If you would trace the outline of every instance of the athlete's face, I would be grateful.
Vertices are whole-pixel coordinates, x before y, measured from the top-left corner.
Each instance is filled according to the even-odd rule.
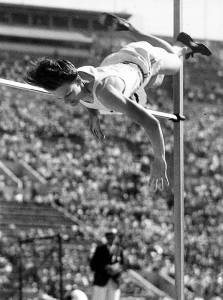
[[[53,92],[53,93],[57,99],[63,100],[64,102],[73,105],[71,106],[76,106],[79,102],[81,98],[80,99],[81,90],[82,92],[81,84],[80,82],[75,80],[74,82],[70,83],[65,83],[63,84],[54,91]]]

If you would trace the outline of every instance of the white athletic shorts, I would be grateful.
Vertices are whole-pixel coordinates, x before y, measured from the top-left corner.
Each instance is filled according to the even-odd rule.
[[[149,84],[150,81],[153,76],[159,77],[159,84],[165,76],[158,74],[163,60],[167,52],[162,48],[153,46],[149,43],[145,41],[141,41],[139,42],[135,42],[128,44],[122,48],[117,52],[113,53],[108,56],[102,61],[101,66],[109,65],[114,64],[120,63],[128,61],[134,63],[138,65],[142,71],[144,79],[143,83],[141,86],[141,88]],[[154,77],[152,81],[154,82]]]

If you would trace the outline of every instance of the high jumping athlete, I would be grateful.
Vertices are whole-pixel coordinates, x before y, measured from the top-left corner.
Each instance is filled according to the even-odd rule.
[[[211,55],[211,51],[204,45],[193,40],[188,34],[181,32],[177,37],[176,42],[172,45],[160,38],[150,35],[145,35],[137,30],[126,20],[110,14],[103,14],[100,21],[117,31],[122,30],[131,32],[133,38],[137,41],[126,45],[117,52],[111,54],[104,59],[98,67],[88,66],[84,66],[77,69],[70,61],[59,59],[41,58],[34,63],[27,74],[26,81],[31,84],[44,88],[58,98],[65,102],[74,106],[80,104],[86,107],[89,113],[90,119],[90,128],[95,137],[102,140],[104,136],[100,128],[99,118],[98,117],[99,113],[105,114],[120,113],[125,115],[143,127],[149,138],[153,147],[154,157],[152,164],[149,184],[151,189],[155,191],[158,188],[163,189],[164,184],[168,185],[167,168],[165,153],[164,139],[159,121],[145,108],[146,100],[146,95],[144,91],[145,86],[152,88],[161,85],[165,75],[174,75],[179,71],[182,63],[181,57],[189,58],[196,53],[207,56]]]

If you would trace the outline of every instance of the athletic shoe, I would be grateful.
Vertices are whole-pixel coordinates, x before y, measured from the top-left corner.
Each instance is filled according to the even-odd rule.
[[[191,52],[186,54],[185,56],[187,60],[189,57],[193,57],[194,53],[200,53],[201,55],[210,56],[212,53],[204,44],[200,43],[198,43],[192,39],[189,35],[183,32],[181,32],[177,37],[177,41],[178,41],[189,47],[191,50]]]
[[[100,18],[100,23],[104,26],[112,27],[114,30],[119,31],[131,31],[132,25],[130,24],[124,19],[112,14],[108,13],[103,13]]]

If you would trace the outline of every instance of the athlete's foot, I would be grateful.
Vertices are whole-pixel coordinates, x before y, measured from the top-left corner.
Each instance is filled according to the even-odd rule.
[[[105,26],[112,27],[113,30],[120,31],[129,31],[133,30],[133,28],[131,24],[129,23],[124,19],[112,14],[108,13],[103,13],[100,17],[100,23]]]
[[[198,53],[202,55],[209,56],[212,54],[210,50],[203,44],[202,43],[198,43],[192,39],[189,35],[183,32],[181,32],[177,37],[177,41],[181,42],[183,44],[191,49],[191,52],[189,52],[185,54],[185,58],[187,59],[191,57],[196,53]]]

